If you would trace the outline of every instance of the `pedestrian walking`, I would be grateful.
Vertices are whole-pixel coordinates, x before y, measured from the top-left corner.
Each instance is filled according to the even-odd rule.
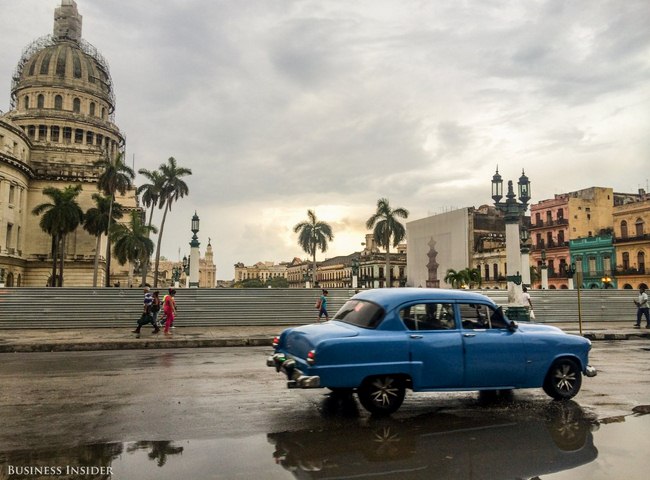
[[[153,292],[152,297],[151,312],[153,317],[154,325],[159,329],[160,325],[158,319],[159,314],[161,307],[161,301],[158,290]]]
[[[142,326],[151,323],[153,326],[153,333],[158,333],[160,329],[155,322],[154,317],[152,312],[153,296],[148,286],[145,286],[144,289],[143,310],[140,319],[138,320],[136,329],[131,332],[135,333],[139,336]]]
[[[636,328],[640,328],[642,316],[645,316],[646,322],[646,328],[650,328],[650,310],[648,302],[648,297],[645,286],[639,286],[639,295],[637,300],[634,300],[634,302],[637,307],[637,317],[636,324],[633,326]]]
[[[164,330],[164,335],[171,335],[170,328],[173,321],[176,313],[176,309],[175,298],[176,290],[171,287],[168,291],[168,295],[165,296],[163,303],[163,309],[166,318]]]
[[[318,322],[320,322],[322,317],[325,316],[325,321],[329,321],[329,318],[327,310],[327,302],[328,292],[326,289],[322,289],[322,294],[316,304],[316,307],[319,311],[318,318]]]
[[[529,318],[534,321],[535,317],[535,316],[531,299],[530,295],[526,286],[522,286],[523,293],[522,295],[524,299],[524,305],[527,309],[529,314]]]

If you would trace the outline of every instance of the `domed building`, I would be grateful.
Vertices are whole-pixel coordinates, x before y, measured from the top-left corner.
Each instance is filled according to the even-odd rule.
[[[82,185],[78,201],[84,212],[95,205],[91,195],[98,193],[97,182],[100,171],[93,163],[103,158],[114,159],[125,150],[125,137],[114,122],[115,98],[108,65],[97,49],[81,38],[82,20],[74,0],[63,0],[55,11],[53,34],[37,39],[24,49],[12,78],[10,111],[0,116],[0,284],[7,286],[44,286],[50,284],[52,272],[52,238],[39,227],[40,217],[32,213],[35,206],[49,201],[42,191],[49,186],[61,189],[71,185]],[[92,286],[96,239],[80,227],[67,236],[65,247],[64,286]],[[111,283],[125,283],[128,267],[111,262]],[[137,198],[133,189],[115,199],[127,210],[138,209]],[[101,237],[98,286],[104,285],[106,238]]]

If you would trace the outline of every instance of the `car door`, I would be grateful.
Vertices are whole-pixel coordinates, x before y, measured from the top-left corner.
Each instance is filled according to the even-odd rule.
[[[490,305],[458,302],[456,306],[457,310],[457,318],[461,327],[464,356],[464,388],[516,387],[524,381],[526,367],[525,351],[522,335],[518,330],[509,329],[500,310],[496,310]]]
[[[462,341],[455,319],[453,304],[449,303],[420,302],[415,304],[407,305],[400,309],[400,316],[407,330],[406,333],[409,344],[409,356],[414,390],[454,388],[462,387],[463,381],[463,364]]]

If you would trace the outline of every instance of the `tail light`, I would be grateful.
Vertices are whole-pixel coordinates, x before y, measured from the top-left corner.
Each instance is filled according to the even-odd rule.
[[[314,365],[316,362],[316,354],[315,350],[312,350],[308,352],[306,362],[310,365]]]
[[[273,348],[277,348],[277,347],[279,344],[280,338],[279,336],[275,336],[273,339],[272,344]]]

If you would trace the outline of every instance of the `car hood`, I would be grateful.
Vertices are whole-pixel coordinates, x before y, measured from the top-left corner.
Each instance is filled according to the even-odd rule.
[[[282,344],[280,347],[290,354],[301,358],[305,358],[308,352],[316,347],[321,342],[329,339],[353,337],[358,335],[358,328],[340,322],[330,321],[319,324],[312,324],[288,329],[285,333]]]
[[[554,326],[534,323],[518,322],[517,325],[518,329],[522,332],[528,332],[535,333],[539,332],[554,333],[565,333],[559,328]]]

